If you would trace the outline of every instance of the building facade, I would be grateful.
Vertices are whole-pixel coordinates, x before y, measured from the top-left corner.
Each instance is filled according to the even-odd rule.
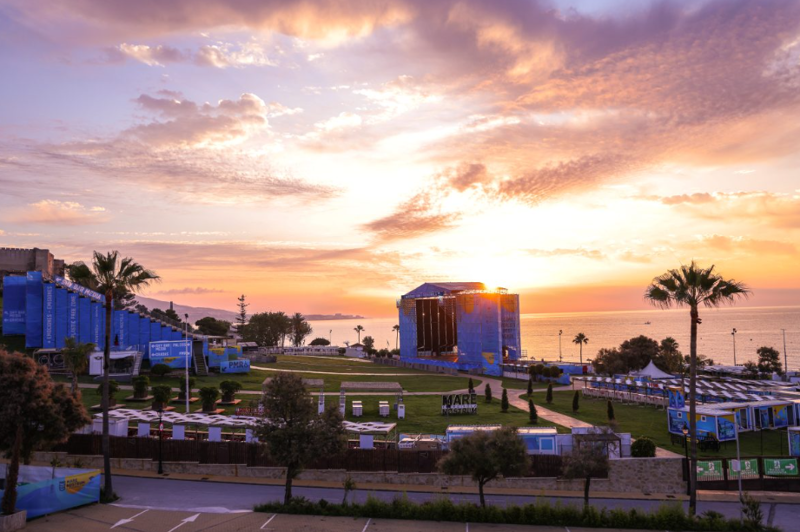
[[[398,301],[400,332],[400,352],[402,360],[445,366],[467,371],[480,370],[489,375],[502,375],[501,363],[519,360],[521,351],[519,308],[519,294],[510,294],[503,288],[488,290],[483,283],[466,282],[462,283],[426,283],[404,295]]]
[[[0,283],[6,275],[25,275],[30,271],[39,271],[47,278],[51,278],[55,275],[64,276],[65,264],[63,260],[57,259],[46,249],[32,248],[34,249],[10,248],[4,247],[0,249]]]

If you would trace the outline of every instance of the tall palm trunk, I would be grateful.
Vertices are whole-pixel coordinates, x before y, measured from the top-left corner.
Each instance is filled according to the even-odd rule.
[[[110,460],[109,408],[110,403],[109,384],[110,358],[110,343],[112,316],[113,291],[108,290],[105,295],[105,314],[106,318],[104,336],[105,334],[103,373],[103,392],[101,401],[102,415],[102,444],[104,475],[104,487],[105,497],[112,497],[113,491],[112,484]]]
[[[582,366],[582,343],[579,344],[579,349],[580,363]]]
[[[696,511],[697,461],[697,436],[696,403],[697,365],[697,328],[699,317],[697,306],[693,305],[690,312],[691,316],[690,365],[689,404],[689,436],[691,439],[689,472],[690,492],[690,499],[689,506],[691,515],[695,515]]]
[[[399,330],[397,330],[396,333],[396,350],[400,349],[399,348]]]

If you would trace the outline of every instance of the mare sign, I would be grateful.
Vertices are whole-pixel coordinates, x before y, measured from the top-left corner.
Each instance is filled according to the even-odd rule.
[[[442,415],[457,414],[477,414],[477,395],[474,393],[458,394],[442,395]]]

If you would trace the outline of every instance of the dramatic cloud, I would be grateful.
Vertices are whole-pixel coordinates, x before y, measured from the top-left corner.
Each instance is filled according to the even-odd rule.
[[[103,207],[94,206],[88,207],[76,202],[45,199],[21,208],[13,208],[3,215],[3,219],[8,222],[19,224],[31,223],[31,224],[75,226],[102,223],[108,221],[108,216]]]
[[[140,62],[149,66],[161,67],[175,63],[190,63],[200,66],[220,68],[256,66],[275,66],[276,62],[269,57],[263,44],[258,42],[251,42],[235,44],[222,42],[220,43],[203,45],[194,50],[182,50],[166,45],[129,44],[125,43],[105,49],[105,59],[98,62],[105,63],[122,63],[128,60]]]
[[[559,248],[547,250],[543,249],[530,249],[526,252],[535,257],[547,257],[572,256],[577,256],[590,259],[601,259],[605,258],[605,254],[601,251],[596,249],[574,248],[573,249]]]
[[[728,252],[737,252],[747,254],[752,253],[762,255],[792,255],[796,254],[798,250],[796,245],[792,243],[773,240],[769,240],[755,239],[743,237],[733,237],[720,235],[702,236],[699,241],[700,246]]]
[[[199,287],[192,288],[187,286],[186,288],[172,289],[161,291],[156,292],[156,294],[163,295],[199,295],[215,293],[224,293],[224,290],[218,289]]]

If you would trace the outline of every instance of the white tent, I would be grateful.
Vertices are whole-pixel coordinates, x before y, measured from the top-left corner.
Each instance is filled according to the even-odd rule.
[[[651,360],[649,364],[643,369],[639,371],[631,373],[632,376],[643,377],[648,377],[652,379],[664,379],[671,378],[674,376],[667,373],[657,368]]]

